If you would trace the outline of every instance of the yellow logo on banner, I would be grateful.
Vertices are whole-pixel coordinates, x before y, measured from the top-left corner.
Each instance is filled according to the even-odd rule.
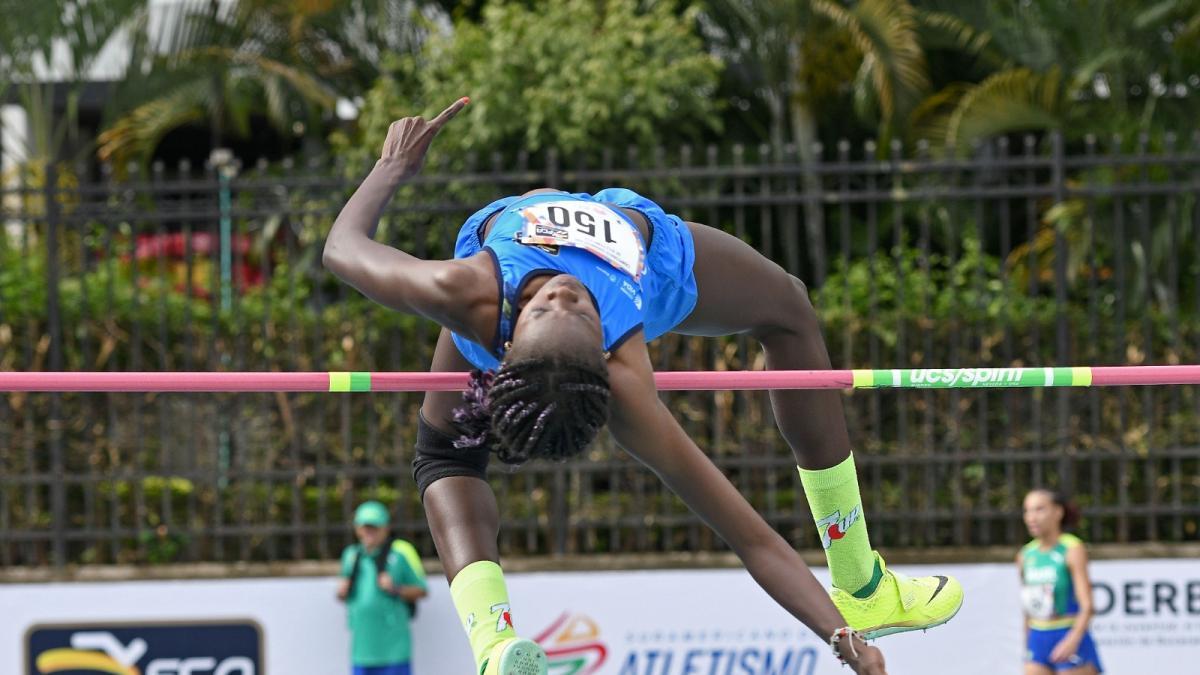
[[[126,666],[119,663],[108,655],[93,651],[87,651],[65,648],[47,650],[36,658],[36,667],[39,673],[46,675],[53,673],[67,671],[90,671],[112,675],[140,675],[140,670],[133,666]]]

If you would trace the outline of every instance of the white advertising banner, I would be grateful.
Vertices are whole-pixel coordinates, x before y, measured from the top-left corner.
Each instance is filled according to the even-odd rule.
[[[344,610],[334,599],[334,579],[246,579],[242,580],[0,585],[0,673],[36,674],[39,655],[50,666],[88,651],[91,662],[120,657],[147,675],[334,675],[349,672]],[[510,574],[509,579],[516,626],[523,635],[538,639],[547,650],[554,675],[845,675],[825,644],[781,611],[742,570],[670,570],[666,571]],[[1200,670],[1200,564],[1192,560],[1093,561],[1097,616],[1092,625],[1106,671],[1115,674],[1196,675]],[[951,623],[930,632],[892,636],[879,641],[893,675],[985,675],[1020,672],[1023,644],[1015,565],[1008,564],[896,567],[909,574],[954,574],[962,581],[967,596],[962,611]],[[474,669],[444,581],[431,580],[432,594],[414,624],[414,675],[466,675]],[[76,669],[68,672],[126,672]]]

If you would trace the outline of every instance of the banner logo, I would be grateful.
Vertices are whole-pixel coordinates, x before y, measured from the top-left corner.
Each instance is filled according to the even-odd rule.
[[[600,639],[600,631],[598,625],[590,617],[580,614],[563,613],[534,639],[546,652],[548,663],[548,670],[555,675],[592,675],[607,661],[608,648]]]
[[[26,638],[26,674],[31,675],[98,673],[113,675],[259,675],[262,671],[261,630],[255,622],[234,623],[178,622],[159,624],[115,624],[52,626],[35,626],[28,631]]]

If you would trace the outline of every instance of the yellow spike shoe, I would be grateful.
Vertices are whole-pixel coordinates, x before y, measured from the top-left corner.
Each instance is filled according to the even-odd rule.
[[[493,646],[489,656],[480,672],[480,675],[547,675],[548,664],[545,652],[536,642],[521,638],[509,638]]]
[[[863,634],[865,638],[872,639],[898,633],[932,628],[948,622],[960,610],[963,600],[963,591],[960,583],[952,577],[944,576],[911,577],[887,569],[881,557],[876,551],[876,563],[882,571],[882,577],[873,594],[866,598],[860,598],[835,587],[831,592],[832,600],[852,628]]]

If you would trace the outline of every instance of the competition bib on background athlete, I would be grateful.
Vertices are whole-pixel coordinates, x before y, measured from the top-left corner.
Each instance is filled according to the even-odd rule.
[[[582,201],[548,201],[520,209],[525,224],[515,237],[521,244],[556,247],[565,246],[575,247],[589,252],[639,281],[644,269],[645,251],[638,233],[633,225],[611,208],[598,203]]]
[[[1027,584],[1022,587],[1022,603],[1027,616],[1034,619],[1046,620],[1055,617],[1054,584]]]

